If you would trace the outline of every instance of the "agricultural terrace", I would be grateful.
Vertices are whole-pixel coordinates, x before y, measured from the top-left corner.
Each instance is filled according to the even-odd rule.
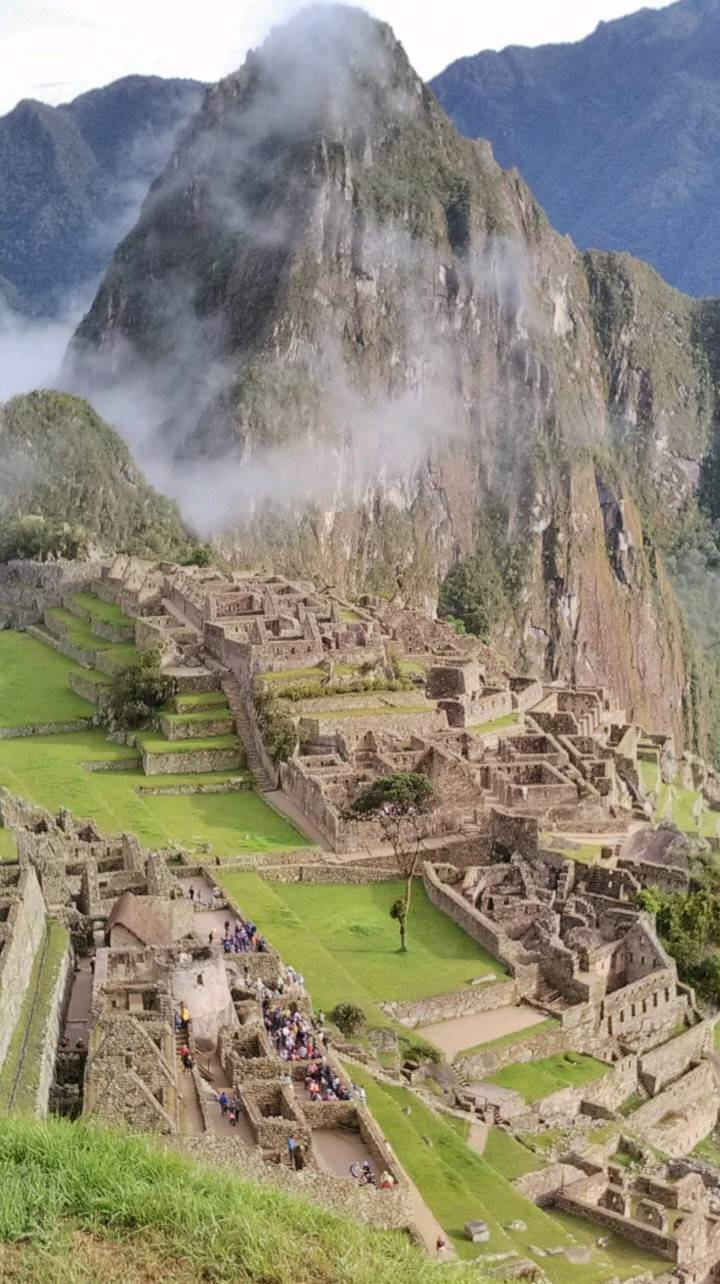
[[[372,1113],[392,1145],[400,1161],[440,1224],[444,1227],[460,1259],[468,1260],[483,1257],[483,1246],[472,1245],[464,1235],[464,1223],[480,1216],[487,1223],[491,1237],[485,1251],[492,1254],[514,1252],[526,1259],[530,1244],[544,1250],[578,1247],[592,1248],[592,1261],[582,1265],[581,1270],[562,1253],[543,1258],[542,1269],[551,1284],[575,1284],[580,1276],[584,1284],[605,1284],[612,1278],[623,1280],[641,1274],[662,1274],[663,1262],[609,1233],[603,1247],[598,1246],[598,1228],[582,1220],[553,1210],[544,1211],[518,1193],[510,1182],[524,1173],[543,1167],[543,1162],[510,1135],[497,1128],[491,1129],[482,1155],[466,1143],[467,1124],[432,1111],[405,1088],[380,1082],[353,1064],[351,1077],[365,1088]],[[508,1229],[512,1221],[525,1226],[523,1230]]]
[[[676,826],[683,831],[697,835],[698,826],[692,815],[693,809],[701,795],[697,792],[683,788],[677,780],[673,785],[673,820]],[[669,786],[659,782],[659,770],[656,763],[641,761],[639,767],[642,779],[646,789],[657,792],[658,804],[656,813],[658,817],[664,817],[667,804]],[[715,837],[717,832],[718,812],[705,811],[702,816],[700,830],[703,837]]]
[[[63,808],[93,820],[105,832],[131,831],[149,848],[179,845],[223,858],[241,854],[289,849],[308,845],[308,839],[264,802],[263,798],[249,787],[249,776],[241,771],[146,777],[139,752],[110,742],[102,728],[89,728],[76,732],[0,740],[0,783],[18,796],[54,811]],[[20,633],[0,631],[0,719],[5,727],[63,723],[93,716],[94,707],[68,689],[68,674],[78,671],[78,666],[43,643]],[[148,790],[181,786],[195,789],[199,784],[228,783],[231,779],[246,787],[222,794],[154,795]],[[0,860],[13,855],[8,835],[0,829]],[[185,746],[210,743],[196,740],[172,742],[172,751],[182,753]],[[163,751],[171,745],[154,734],[149,739],[155,750]]]
[[[251,914],[285,959],[302,973],[316,1007],[328,1012],[341,1000],[360,1004],[374,1025],[386,1021],[376,1004],[385,1001],[409,1001],[447,993],[470,985],[474,979],[484,976],[495,978],[505,975],[502,965],[485,952],[451,920],[432,905],[421,884],[414,889],[408,929],[409,952],[400,954],[397,924],[390,917],[390,908],[405,886],[393,881],[359,885],[312,884],[286,884],[267,881],[257,874],[227,870],[219,875],[221,882],[245,912]]]

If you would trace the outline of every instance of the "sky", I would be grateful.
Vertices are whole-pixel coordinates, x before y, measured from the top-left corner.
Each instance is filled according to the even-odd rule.
[[[249,47],[259,43],[273,22],[282,21],[304,5],[301,0],[146,0],[0,0],[0,114],[9,110],[24,96],[52,103],[63,102],[87,90],[132,73],[190,77],[214,82],[241,64]],[[457,57],[509,45],[578,40],[592,31],[599,21],[615,19],[643,6],[634,0],[367,0],[364,7],[392,24],[418,72],[427,80]],[[645,0],[645,7],[665,8],[670,0]]]

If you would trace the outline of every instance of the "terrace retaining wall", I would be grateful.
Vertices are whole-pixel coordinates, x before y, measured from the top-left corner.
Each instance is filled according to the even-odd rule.
[[[5,927],[10,929],[0,953],[0,1067],[4,1062],[12,1036],[16,1026],[27,990],[33,965],[45,931],[46,909],[41,889],[34,868],[27,866],[21,870],[16,886],[16,895]]]
[[[510,1006],[515,1006],[521,998],[515,980],[486,981],[473,987],[412,1002],[389,1002],[381,1004],[382,1009],[406,1027],[411,1028],[464,1016],[479,1014]]]
[[[245,757],[239,743],[236,747],[224,749],[189,751],[177,753],[161,753],[143,752],[143,768],[147,776],[170,774],[187,774],[240,769],[245,766]]]
[[[76,732],[92,728],[94,724],[93,717],[74,720],[62,723],[42,723],[0,728],[0,740],[5,740],[57,734],[57,735]]]
[[[70,937],[59,967],[52,994],[45,1024],[40,1062],[38,1085],[34,1112],[44,1118],[48,1116],[50,1091],[53,1083],[59,1039],[73,984],[73,965],[74,957]]]

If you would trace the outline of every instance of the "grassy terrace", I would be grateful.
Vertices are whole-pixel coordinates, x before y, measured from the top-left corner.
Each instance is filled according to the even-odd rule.
[[[380,1083],[353,1065],[350,1075],[366,1088],[370,1108],[401,1162],[450,1238],[460,1258],[482,1260],[482,1248],[472,1245],[463,1235],[464,1222],[479,1217],[487,1221],[492,1236],[485,1249],[492,1254],[515,1251],[522,1258],[532,1257],[531,1244],[543,1249],[581,1245],[592,1248],[592,1262],[579,1268],[563,1255],[543,1257],[538,1263],[552,1284],[575,1284],[580,1277],[584,1284],[606,1284],[611,1277],[625,1279],[643,1272],[661,1274],[664,1263],[612,1235],[604,1249],[597,1247],[598,1227],[566,1215],[543,1211],[517,1193],[511,1184],[512,1179],[543,1164],[516,1140],[497,1129],[492,1130],[482,1157],[465,1143],[463,1133],[404,1088]],[[520,1232],[505,1230],[509,1222],[522,1220],[528,1229]]]
[[[447,1269],[432,1262],[402,1234],[363,1229],[352,1219],[334,1215],[294,1194],[217,1169],[211,1170],[150,1141],[77,1123],[0,1118],[0,1279],[25,1284],[145,1284],[156,1279],[164,1284],[196,1284],[202,1280],[223,1284],[437,1284],[447,1277]],[[474,1271],[452,1272],[459,1284],[478,1282]]]
[[[132,751],[107,741],[102,731],[94,730],[57,736],[36,737],[26,740],[0,741],[0,782],[16,795],[54,811],[64,806],[77,815],[91,819],[105,832],[131,831],[149,848],[180,845],[192,850],[209,843],[211,855],[228,856],[245,853],[279,850],[307,845],[309,841],[284,819],[271,810],[259,795],[250,791],[216,795],[145,796],[137,789],[227,780],[229,773],[148,777],[141,770],[139,759],[135,770],[112,770],[112,764],[126,760]],[[89,773],[82,766],[86,761],[106,762],[111,770]]]
[[[41,943],[34,962],[22,1008],[0,1074],[0,1110],[33,1111],[38,1087],[45,1024],[61,962],[68,946],[69,932],[57,922],[50,920],[48,925],[47,944]]]
[[[458,1057],[468,1057],[481,1052],[491,1051],[526,1041],[532,1037],[548,1033],[559,1026],[558,1020],[552,1016],[545,1020],[529,1027],[505,1034],[484,1043],[476,1045],[460,1053]]]
[[[217,707],[224,708],[228,707],[227,697],[223,691],[181,694],[174,696],[171,702],[172,709],[178,714],[191,714],[199,710],[210,710]]]
[[[489,1077],[489,1081],[518,1093],[530,1104],[563,1088],[587,1085],[603,1077],[609,1071],[607,1065],[591,1057],[573,1052],[564,1052],[540,1060],[509,1066]]]
[[[697,835],[698,827],[692,816],[692,810],[701,794],[684,788],[675,783],[673,801],[673,820],[679,829]],[[642,779],[647,789],[657,791],[659,782],[659,769],[655,763],[641,761],[639,767]],[[702,815],[701,832],[704,837],[715,837],[718,813],[706,812]],[[659,784],[657,816],[664,816],[667,803],[668,785]]]
[[[126,615],[119,607],[112,603],[108,603],[89,593],[79,592],[71,595],[71,600],[73,604],[85,611],[90,615],[107,624],[134,625],[134,619]]]
[[[381,1001],[413,1000],[453,991],[483,974],[504,975],[504,969],[429,901],[422,885],[414,889],[409,928],[409,952],[400,955],[397,926],[388,913],[403,888],[398,881],[362,885],[288,884],[266,882],[257,874],[228,871],[220,876],[228,891],[255,920],[284,958],[303,974],[316,1006],[328,1012],[342,999],[360,1003],[374,1025],[388,1021],[377,1005]]]
[[[5,861],[14,862],[17,858],[17,851],[15,839],[12,831],[0,827],[0,862]]]
[[[468,730],[479,735],[491,734],[519,724],[519,713],[512,713],[483,723],[470,726]]]
[[[0,726],[7,727],[71,721],[92,716],[93,708],[89,703],[70,690],[67,685],[68,673],[78,670],[78,666],[49,647],[25,634],[12,631],[0,631]]]
[[[223,718],[231,716],[229,706],[219,704],[208,710],[191,713],[163,713],[163,716],[171,726],[200,725],[204,723],[211,723]]]

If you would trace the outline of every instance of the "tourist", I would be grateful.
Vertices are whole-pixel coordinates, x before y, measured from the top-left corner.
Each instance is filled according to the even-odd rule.
[[[227,1117],[229,1121],[232,1126],[236,1126],[237,1120],[237,1114],[234,1105],[234,1103],[230,1103],[228,1108]]]
[[[353,1083],[352,1088],[353,1094],[364,1107],[367,1103],[367,1095],[363,1086]]]
[[[230,932],[230,924],[229,920],[224,920],[224,938],[229,938]]]
[[[443,1236],[439,1235],[436,1241],[436,1255],[438,1259],[443,1260],[447,1257],[447,1242]]]
[[[393,1189],[396,1183],[394,1177],[388,1170],[384,1170],[380,1179],[380,1190],[388,1190]]]
[[[293,1136],[290,1136],[287,1142],[287,1146],[290,1166],[297,1170],[300,1168],[300,1158],[298,1142]]]
[[[189,1032],[190,1015],[186,1005],[183,1004],[181,1011],[181,1030],[187,1035]]]
[[[229,1100],[226,1092],[223,1089],[218,1098],[218,1102],[220,1107],[221,1113],[223,1117],[227,1114],[229,1104]]]
[[[214,939],[214,931],[210,930],[208,937],[208,942],[211,947],[212,947]]]
[[[194,904],[195,896],[195,891],[194,886],[190,885],[188,894],[190,899]]]

